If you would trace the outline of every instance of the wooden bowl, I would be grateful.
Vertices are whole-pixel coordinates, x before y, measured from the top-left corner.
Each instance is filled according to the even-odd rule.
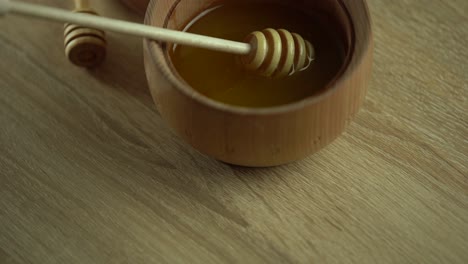
[[[145,14],[146,9],[150,1],[151,0],[121,0],[122,2],[133,10],[140,14]]]
[[[306,12],[318,12],[323,14],[330,28],[338,33],[346,52],[346,58],[342,69],[321,94],[283,106],[257,109],[232,106],[217,102],[208,98],[194,90],[181,79],[170,62],[168,54],[168,45],[144,39],[144,56],[146,73],[152,95],[160,113],[177,135],[201,152],[227,163],[245,166],[262,167],[279,165],[301,159],[321,149],[340,135],[356,114],[364,100],[371,73],[373,57],[373,43],[369,13],[365,0],[305,0],[299,1],[255,0],[261,2],[280,2],[299,7]],[[148,7],[145,20],[145,24],[179,30],[196,15],[212,5],[217,0],[153,0]]]

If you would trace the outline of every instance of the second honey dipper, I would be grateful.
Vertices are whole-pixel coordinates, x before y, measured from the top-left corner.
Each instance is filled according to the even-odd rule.
[[[64,27],[64,40],[65,52],[68,59],[74,64],[81,67],[87,67],[87,68],[99,66],[105,58],[106,54],[106,42],[105,33],[102,31],[97,29],[86,27],[80,25],[67,23]],[[89,7],[89,0],[74,0],[75,8],[73,12],[94,15],[99,15]]]

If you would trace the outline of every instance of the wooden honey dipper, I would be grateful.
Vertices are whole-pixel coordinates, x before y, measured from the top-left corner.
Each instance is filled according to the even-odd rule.
[[[248,35],[245,42],[238,42],[184,32],[155,27],[118,20],[106,18],[84,13],[72,13],[60,9],[34,4],[5,0],[0,0],[0,14],[11,13],[79,25],[86,27],[116,32],[143,37],[154,40],[169,42],[240,55],[241,61],[247,69],[260,75],[268,77],[280,77],[289,75],[307,68],[316,56],[312,44],[297,34],[283,29],[268,29],[254,32]]]
[[[78,66],[85,67],[94,67],[100,65],[106,57],[106,42],[105,33],[102,31],[97,29],[84,27],[80,25],[67,23],[64,27],[64,42],[66,55],[71,62]],[[88,0],[74,0],[75,6],[75,10],[72,12],[78,13],[82,13],[94,15],[98,15],[95,11],[90,8]]]

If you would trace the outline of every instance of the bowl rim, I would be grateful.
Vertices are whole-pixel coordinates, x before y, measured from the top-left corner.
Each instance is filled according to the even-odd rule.
[[[168,59],[164,54],[168,46],[160,43],[156,41],[144,38],[144,46],[149,52],[151,62],[159,69],[166,80],[177,90],[200,104],[220,111],[234,114],[253,115],[266,115],[288,113],[302,109],[307,106],[313,105],[333,95],[337,90],[345,88],[347,80],[351,78],[358,67],[350,67],[350,65],[359,65],[363,59],[365,52],[359,52],[360,57],[356,57],[356,37],[355,22],[352,18],[348,9],[342,0],[337,0],[345,14],[350,27],[350,37],[349,50],[339,71],[318,94],[304,98],[304,99],[277,106],[261,107],[259,108],[233,105],[220,102],[205,96],[189,86],[183,79],[172,72],[169,65]],[[151,0],[149,4],[145,15],[144,24],[152,26],[152,13],[157,0]],[[362,0],[365,5],[365,11],[366,17],[369,21],[369,31],[365,32],[367,37],[371,35],[370,20],[369,12],[366,1]],[[181,0],[175,1],[165,19],[165,24],[175,8],[175,7]],[[156,52],[161,53],[164,58],[164,62],[160,61]],[[362,48],[368,48],[370,40],[370,36]]]

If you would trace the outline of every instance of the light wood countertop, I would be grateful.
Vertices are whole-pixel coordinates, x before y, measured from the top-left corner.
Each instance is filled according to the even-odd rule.
[[[468,263],[468,0],[438,1],[397,1],[369,0],[375,39],[375,61],[373,77],[364,106],[345,134],[320,152],[300,162],[274,168],[252,169],[229,166],[201,155],[174,137],[155,109],[146,84],[142,60],[142,43],[138,38],[109,34],[109,57],[102,67],[90,72],[70,65],[63,53],[62,25],[10,16],[0,22],[0,263],[331,263]],[[104,15],[135,21],[139,20],[115,0],[95,1],[97,10]],[[52,0],[35,1],[70,9],[72,1]]]

